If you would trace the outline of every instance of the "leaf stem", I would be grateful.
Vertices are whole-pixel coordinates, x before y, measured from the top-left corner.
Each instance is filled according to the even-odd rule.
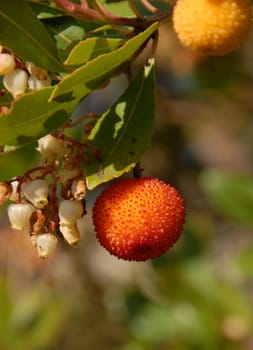
[[[153,6],[148,0],[140,0],[144,7],[150,12],[154,14],[159,13],[160,11],[157,7]]]
[[[158,12],[151,16],[147,17],[143,17],[143,15],[138,12],[132,1],[133,0],[128,0],[130,6],[134,6],[132,8],[136,14],[137,17],[124,17],[116,16],[112,15],[109,11],[100,6],[97,2],[97,0],[93,0],[94,8],[90,8],[86,1],[82,1],[82,5],[75,4],[68,0],[52,0],[58,7],[68,14],[74,17],[84,21],[94,21],[123,26],[127,26],[134,27],[137,31],[141,31],[146,29],[152,24],[156,22],[160,22],[166,19],[171,15],[171,11]],[[147,0],[142,0],[147,6],[148,4]],[[153,8],[152,11],[153,13],[155,8]]]
[[[133,0],[128,0],[128,3],[130,7],[137,17],[143,19],[141,20],[145,20],[145,18],[142,14],[138,9],[135,4]]]
[[[98,11],[105,20],[109,20],[109,22],[112,17],[113,19],[113,15],[105,8],[100,5],[97,1],[98,0],[93,0],[92,2],[94,9]]]

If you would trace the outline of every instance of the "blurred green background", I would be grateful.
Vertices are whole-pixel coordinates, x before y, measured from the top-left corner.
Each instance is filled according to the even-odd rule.
[[[157,100],[156,123],[152,144],[143,157],[141,162],[145,175],[158,177],[177,187],[186,201],[187,215],[184,233],[178,243],[165,255],[158,259],[143,263],[132,263],[121,261],[109,255],[96,241],[91,222],[91,208],[95,198],[101,189],[97,189],[88,195],[88,213],[80,244],[72,249],[61,243],[53,257],[46,261],[39,260],[26,233],[13,231],[9,228],[4,207],[0,213],[0,350],[7,350],[243,350],[253,350],[253,136],[253,34],[239,52],[225,57],[213,58],[198,57],[181,47],[171,29],[171,24],[162,25],[157,53]],[[126,85],[126,78],[114,78],[109,87],[88,98],[75,113],[102,111],[113,102]],[[12,162],[0,159],[1,179],[20,174],[37,161],[35,154],[28,147],[12,156]]]

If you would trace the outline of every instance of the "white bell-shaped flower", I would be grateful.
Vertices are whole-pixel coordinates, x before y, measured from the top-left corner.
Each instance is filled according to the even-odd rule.
[[[36,76],[30,76],[28,79],[28,87],[33,90],[38,90],[44,87],[50,86],[51,84],[51,80],[48,76],[47,78],[42,80],[37,78]]]
[[[56,236],[50,233],[45,233],[34,236],[35,238],[36,236],[36,245],[39,257],[45,259],[52,255],[55,250],[56,246],[58,242]]]
[[[83,212],[83,206],[81,201],[73,200],[63,200],[60,204],[59,209],[59,213],[60,225],[72,225],[82,216]]]
[[[7,53],[0,53],[0,75],[4,75],[9,73],[14,70],[15,66],[15,60],[13,56]]]
[[[11,224],[11,227],[16,230],[24,230],[29,228],[30,218],[35,209],[31,204],[27,203],[18,203],[16,204],[10,204],[7,209],[9,220]]]
[[[38,147],[37,149],[41,154],[43,158],[50,161],[51,160],[58,159],[63,157],[65,152],[64,148],[64,144],[62,140],[60,140],[52,135],[48,134],[38,140]]]
[[[48,194],[49,190],[48,185],[46,181],[42,179],[36,179],[29,182],[24,183],[22,186],[22,191],[24,195],[36,208],[40,209],[45,207],[48,203]]]
[[[3,83],[5,87],[13,96],[15,98],[19,95],[25,92],[25,91],[27,87],[28,76],[27,72],[21,69],[14,69],[9,73],[5,75],[4,74]]]
[[[46,80],[48,78],[48,74],[46,70],[37,66],[32,62],[27,61],[25,64],[27,69],[30,74],[31,75],[36,77],[37,79],[42,80]]]
[[[80,241],[80,233],[76,225],[74,224],[72,225],[61,225],[60,224],[59,229],[63,236],[66,241],[71,245],[75,244]]]

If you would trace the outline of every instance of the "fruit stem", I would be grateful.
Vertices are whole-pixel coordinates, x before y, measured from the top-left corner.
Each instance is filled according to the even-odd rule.
[[[136,180],[137,179],[142,177],[142,172],[145,170],[141,167],[140,162],[137,162],[133,170],[133,176]]]

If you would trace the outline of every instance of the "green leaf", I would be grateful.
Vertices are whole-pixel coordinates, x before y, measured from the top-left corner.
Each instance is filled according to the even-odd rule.
[[[48,30],[54,38],[56,42],[57,49],[59,50],[59,56],[63,62],[67,58],[69,53],[73,48],[75,44],[81,40],[83,40],[86,33],[93,29],[98,27],[98,25],[94,23],[88,22],[82,22],[72,17],[66,15],[61,17],[49,18],[45,19],[43,22],[46,26]]]
[[[118,16],[122,16],[127,17],[127,16],[131,17],[135,16],[135,15],[131,9],[131,8],[129,5],[129,4],[128,0],[124,0],[116,2],[114,2],[106,3],[108,2],[104,0],[100,2],[102,3],[100,4],[106,4],[106,8],[113,14]]]
[[[76,101],[62,103],[52,102],[48,103],[48,100],[54,88],[50,87],[26,94],[16,101],[13,105],[9,114],[0,116],[0,133],[1,137],[0,141],[1,145],[10,145],[17,146],[26,144],[48,133],[62,125],[69,117],[76,103]]]
[[[51,32],[53,35],[56,41],[57,47],[59,50],[65,50],[71,45],[73,41],[78,41],[83,40],[85,33],[84,29],[82,27],[78,26],[76,22],[69,17],[65,16],[67,17],[64,17],[58,18],[53,21],[54,25],[52,27],[52,21],[50,21],[51,26],[49,27]]]
[[[200,181],[201,187],[202,187],[214,209],[224,216],[235,221],[250,227],[253,227],[253,177],[241,174],[237,174],[217,169],[207,169],[201,174]]]
[[[57,56],[57,50],[53,40],[43,25],[37,18],[35,14],[27,3],[23,0],[12,0],[10,1],[0,1],[0,44],[7,48],[26,61],[31,61],[37,65],[48,70],[57,71],[61,71],[64,69]]]
[[[136,77],[125,92],[113,106],[99,119],[88,138],[88,142],[101,153],[101,162],[95,159],[85,167],[87,178],[87,185],[90,190],[101,184],[119,176],[133,168],[140,157],[150,143],[153,128],[154,118],[154,60],[150,60],[150,65],[146,66]]]
[[[25,172],[30,168],[35,166],[39,163],[40,159],[40,153],[36,149],[38,144],[35,141],[30,143],[23,146],[18,147],[12,151],[0,153],[0,181],[5,181]]]
[[[7,90],[6,93],[5,93],[1,96],[0,97],[0,106],[9,106],[13,99],[13,97]]]
[[[49,19],[64,16],[66,16],[66,14],[57,8],[54,8],[41,3],[35,3],[32,1],[28,1],[30,6],[37,16],[37,18],[42,19]]]
[[[68,58],[65,62],[66,65],[81,65],[95,58],[100,55],[113,51],[119,48],[119,46],[123,43],[123,39],[105,38],[97,38],[89,38],[81,42],[77,45],[75,47],[70,54]]]
[[[71,74],[60,82],[52,94],[51,99],[59,102],[63,101],[76,99],[79,100],[86,96],[94,89],[110,78],[112,74],[118,70],[122,65],[131,59],[134,54],[146,41],[158,27],[158,23],[155,23],[147,29],[145,31],[126,42],[126,44],[113,52],[101,55],[83,66],[77,69]]]

